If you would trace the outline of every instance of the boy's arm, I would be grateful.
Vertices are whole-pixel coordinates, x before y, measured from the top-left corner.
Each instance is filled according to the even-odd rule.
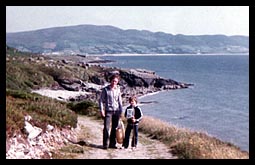
[[[142,111],[140,107],[137,107],[138,113],[139,111],[139,117],[135,120],[138,122],[140,122],[143,116],[143,115]]]

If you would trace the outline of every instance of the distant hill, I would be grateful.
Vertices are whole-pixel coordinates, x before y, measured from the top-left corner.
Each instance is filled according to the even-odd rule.
[[[81,54],[117,54],[121,53],[140,54],[194,54],[223,53],[249,53],[249,36],[236,36],[214,35],[181,35],[183,34],[174,35],[162,32],[152,32],[144,30],[141,31],[132,29],[128,30],[123,30],[119,28],[111,26],[81,25],[76,26],[58,27],[23,32],[9,33],[6,34],[6,45],[10,46],[22,51],[37,53],[42,53]]]

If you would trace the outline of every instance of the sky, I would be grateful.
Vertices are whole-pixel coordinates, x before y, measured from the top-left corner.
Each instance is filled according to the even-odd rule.
[[[53,27],[71,26],[87,24],[98,25],[109,25],[117,27],[124,30],[130,29],[145,30],[153,32],[162,32],[169,33],[174,35],[178,34],[189,35],[213,35],[220,34],[229,36],[234,35],[242,35],[249,36],[249,6],[6,6],[6,32],[17,32],[35,30]]]

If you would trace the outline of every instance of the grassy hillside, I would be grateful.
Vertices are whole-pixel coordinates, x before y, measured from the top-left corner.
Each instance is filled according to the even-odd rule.
[[[90,111],[94,109],[97,110],[96,104],[90,102],[85,100],[85,101],[77,103],[75,102],[69,103],[63,102],[36,94],[29,92],[33,89],[37,89],[45,87],[52,87],[57,83],[53,80],[57,77],[62,76],[67,76],[72,77],[71,72],[78,73],[73,70],[68,70],[68,68],[52,68],[46,67],[44,63],[39,60],[42,57],[38,55],[19,52],[15,49],[9,48],[8,46],[6,54],[6,132],[7,138],[12,137],[16,133],[23,133],[24,121],[24,115],[31,115],[33,119],[33,124],[41,128],[46,128],[47,124],[50,124],[59,127],[76,127],[77,121],[77,113],[87,114],[86,110]],[[78,107],[77,105],[84,105]],[[78,78],[79,74],[76,75]],[[40,61],[34,60],[36,59]]]

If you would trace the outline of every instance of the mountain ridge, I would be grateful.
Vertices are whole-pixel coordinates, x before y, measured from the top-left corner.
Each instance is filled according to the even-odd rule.
[[[249,37],[238,35],[233,36],[219,35],[187,35],[179,34],[175,35],[163,32],[153,32],[146,30],[139,30],[133,29],[123,30],[117,27],[106,25],[93,25],[85,24],[83,25],[56,27],[42,29],[30,31],[6,33],[6,44],[19,50],[28,52],[50,54],[54,53],[65,54],[124,54],[198,54],[243,53],[249,53]]]

